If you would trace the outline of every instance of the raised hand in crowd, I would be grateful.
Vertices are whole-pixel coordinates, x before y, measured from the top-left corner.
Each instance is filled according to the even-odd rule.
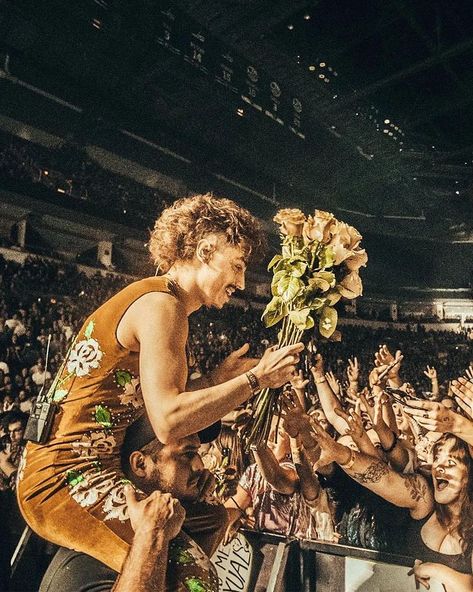
[[[471,363],[465,371],[465,374],[468,380],[469,380],[473,382],[473,366]]]
[[[338,399],[341,395],[341,386],[339,381],[336,377],[332,371],[329,371],[325,373],[325,377],[332,391]]]
[[[453,380],[450,386],[452,391],[455,396],[455,400],[459,406],[470,419],[473,419],[473,381],[465,379],[464,377],[460,377],[456,380]]]
[[[343,435],[348,428],[349,427],[346,421],[334,411],[338,408],[342,408],[339,400],[331,388],[324,371],[324,364],[322,355],[319,352],[315,357],[314,364],[310,369],[313,376],[322,409],[328,421],[340,435]]]
[[[385,344],[384,345],[380,345],[378,350],[375,354],[375,364],[377,367],[388,366],[389,368],[387,375],[387,379],[390,386],[394,388],[397,388],[402,385],[403,381],[400,377],[400,366],[403,359],[403,356],[400,350],[395,351],[397,352],[393,355]]]
[[[433,398],[437,399],[439,395],[439,386],[437,372],[435,367],[427,365],[425,372],[424,370],[424,375],[431,380],[431,390]]]
[[[352,358],[348,358],[347,375],[348,380],[348,384],[347,393],[355,397],[359,389],[359,376],[360,372],[358,360],[356,356]]]
[[[346,430],[344,435],[350,436],[357,447],[360,450],[367,454],[374,456],[378,456],[379,454],[377,449],[372,442],[367,433],[364,427],[361,415],[361,400],[358,400],[354,408],[347,412],[338,407],[335,411],[336,413],[345,420],[349,427]]]
[[[432,432],[449,433],[453,434],[473,446],[473,421],[445,406],[441,403],[424,400],[407,399],[406,402],[405,412],[412,416],[419,425]]]
[[[309,380],[304,378],[302,370],[298,370],[295,376],[291,377],[290,382],[291,387],[295,392],[302,406],[305,408],[305,391],[306,387],[309,383]]]

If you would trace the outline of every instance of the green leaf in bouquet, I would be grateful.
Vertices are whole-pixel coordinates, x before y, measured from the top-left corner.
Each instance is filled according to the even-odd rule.
[[[273,296],[279,296],[279,282],[285,277],[289,278],[290,277],[286,271],[284,270],[280,270],[282,271],[277,271],[274,275],[271,284],[271,291]]]
[[[335,256],[333,250],[330,246],[327,246],[322,249],[319,254],[319,265],[321,269],[329,268],[333,266],[335,260]]]
[[[285,276],[279,281],[278,286],[278,295],[282,297],[285,302],[291,302],[299,293],[304,287],[304,284],[299,278],[290,276]]]
[[[317,311],[324,307],[326,303],[326,298],[321,298],[318,297],[307,300],[307,304],[312,311]]]
[[[309,280],[309,284],[313,290],[318,289],[323,292],[325,292],[335,285],[335,276],[332,272],[320,271],[313,275]]]
[[[337,291],[330,291],[326,296],[326,300],[328,305],[332,306],[338,303],[341,298],[341,294]]]
[[[303,259],[295,259],[292,261],[290,261],[290,265],[288,266],[288,270],[293,277],[301,277],[305,272],[307,268],[307,262],[302,260]]]
[[[270,327],[276,324],[287,315],[287,307],[281,297],[274,296],[271,301],[267,305],[262,315],[262,319],[266,327]]]
[[[322,311],[319,321],[319,332],[323,337],[328,338],[333,334],[336,328],[338,319],[338,315],[336,309],[329,306],[325,306]]]
[[[299,310],[294,310],[289,313],[289,319],[298,329],[302,330],[311,329],[314,325],[314,320],[310,315],[311,309],[307,307]]]
[[[282,255],[278,254],[272,258],[267,267],[268,271],[272,269],[273,266],[283,259]]]

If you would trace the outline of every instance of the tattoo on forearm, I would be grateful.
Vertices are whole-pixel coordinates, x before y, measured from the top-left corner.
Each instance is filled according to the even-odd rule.
[[[425,500],[425,498],[427,491],[426,483],[417,475],[413,474],[408,475],[402,475],[403,481],[404,479],[404,484],[410,495],[413,500],[418,502]]]
[[[389,469],[385,462],[379,461],[375,461],[371,463],[365,471],[360,473],[355,473],[351,476],[361,483],[378,483],[384,475],[386,475],[389,471]]]

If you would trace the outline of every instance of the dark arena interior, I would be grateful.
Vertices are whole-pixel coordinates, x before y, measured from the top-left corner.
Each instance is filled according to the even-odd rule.
[[[467,0],[291,0],[80,0],[75,2],[0,0],[0,592],[349,592],[473,592],[473,4]]]

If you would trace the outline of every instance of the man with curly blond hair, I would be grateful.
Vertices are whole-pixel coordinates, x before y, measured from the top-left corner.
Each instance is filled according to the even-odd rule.
[[[288,381],[294,370],[303,346],[299,344],[278,349],[268,348],[261,359],[246,358],[248,343],[233,353],[208,375],[189,382],[186,351],[189,315],[203,306],[221,308],[237,289],[244,290],[246,266],[251,254],[260,255],[262,231],[260,223],[246,210],[231,201],[206,194],[182,199],[165,209],[156,222],[150,242],[150,249],[160,275],[131,283],[87,317],[48,395],[59,406],[46,444],[29,442],[18,471],[18,500],[25,519],[34,531],[51,542],[86,553],[120,572],[134,535],[124,491],[125,478],[120,465],[120,451],[127,426],[141,416],[146,408],[153,430],[160,442],[166,444],[204,430],[241,404],[261,388],[280,386]]]

